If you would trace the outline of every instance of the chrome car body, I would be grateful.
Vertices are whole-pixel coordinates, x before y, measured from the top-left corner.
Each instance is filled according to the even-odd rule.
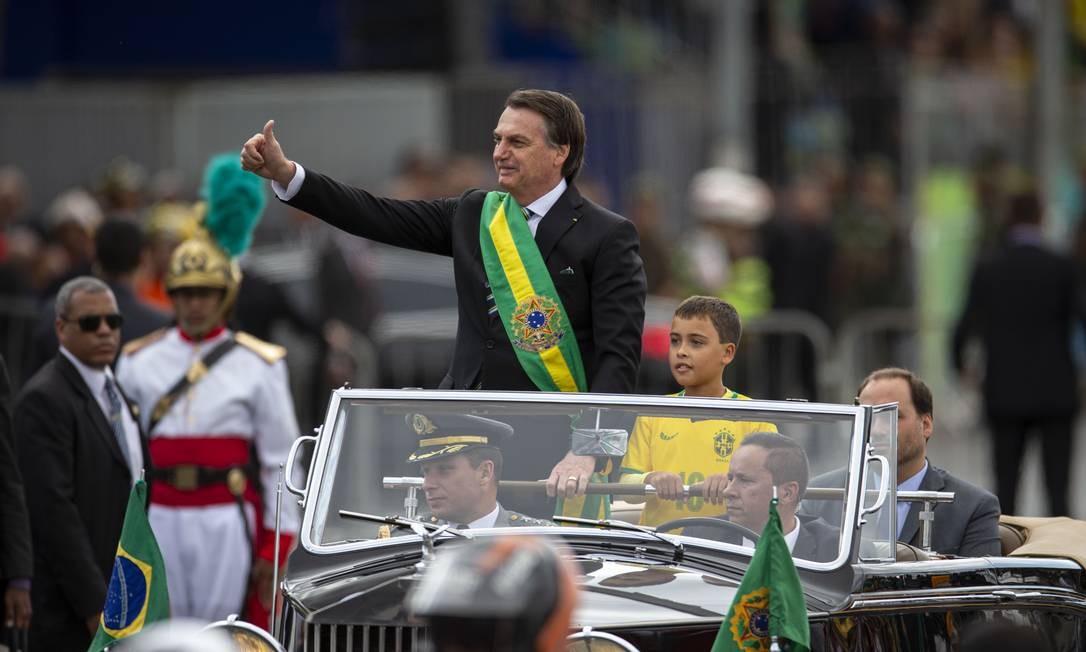
[[[805,446],[812,476],[846,466],[846,486],[835,488],[843,507],[836,554],[830,561],[794,559],[807,601],[813,650],[956,649],[963,631],[994,621],[1009,622],[1031,631],[1054,651],[1086,649],[1086,573],[1071,559],[1018,557],[940,558],[900,562],[890,532],[896,532],[896,449],[896,405],[864,406],[665,397],[536,393],[342,389],[334,392],[318,435],[299,440],[291,454],[313,445],[306,483],[288,486],[304,508],[300,535],[280,587],[284,605],[275,634],[286,650],[426,650],[427,631],[403,608],[404,596],[426,571],[426,538],[409,530],[348,517],[340,511],[402,516],[417,510],[416,518],[427,523],[425,493],[400,485],[387,489],[387,480],[419,475],[404,459],[414,444],[406,416],[417,413],[470,413],[515,424],[517,443],[508,445],[505,479],[534,480],[541,476],[517,476],[516,455],[537,456],[532,445],[541,437],[559,437],[568,445],[571,429],[599,427],[635,432],[635,419],[660,417],[729,424],[770,423]],[[615,634],[641,650],[710,649],[754,550],[736,543],[624,527],[576,527],[574,526],[473,529],[466,536],[529,535],[548,537],[563,545],[579,571],[580,598],[570,633],[586,628]],[[613,518],[636,518],[639,509],[615,498]],[[446,530],[431,538],[435,552],[464,534]],[[499,501],[515,500],[514,491],[503,488]],[[548,469],[557,459],[535,460]]]

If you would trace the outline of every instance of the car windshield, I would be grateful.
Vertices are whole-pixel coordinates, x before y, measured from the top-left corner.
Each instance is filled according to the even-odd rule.
[[[339,390],[334,395],[312,463],[302,533],[303,543],[316,552],[379,545],[379,539],[411,535],[409,529],[346,517],[340,511],[403,516],[456,528],[555,527],[555,515],[625,521],[683,537],[681,542],[749,554],[768,519],[770,502],[776,489],[782,528],[794,558],[815,568],[836,566],[848,559],[860,509],[861,473],[869,409],[850,406],[669,397],[367,390]],[[595,469],[584,497],[561,500],[548,498],[543,481],[571,448],[595,456]],[[865,516],[864,537],[878,540],[877,522],[883,510]],[[867,505],[875,504],[881,468],[867,482]]]

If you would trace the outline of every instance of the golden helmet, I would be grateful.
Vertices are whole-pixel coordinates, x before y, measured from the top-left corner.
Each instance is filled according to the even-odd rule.
[[[182,288],[194,288],[201,287],[223,289],[230,295],[236,291],[241,278],[240,269],[236,262],[231,260],[224,250],[211,241],[205,234],[190,238],[179,245],[172,254],[168,270],[164,279],[166,290],[170,292]]]

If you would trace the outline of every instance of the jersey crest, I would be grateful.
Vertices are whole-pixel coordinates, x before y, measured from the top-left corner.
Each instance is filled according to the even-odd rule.
[[[724,461],[728,459],[734,450],[736,436],[727,429],[722,429],[713,436],[714,446],[714,450],[720,461]]]

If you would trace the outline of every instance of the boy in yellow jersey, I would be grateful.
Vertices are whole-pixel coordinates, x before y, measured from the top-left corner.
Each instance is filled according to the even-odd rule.
[[[654,485],[658,495],[647,499],[640,521],[644,525],[653,525],[688,516],[714,516],[723,512],[724,493],[731,456],[746,435],[756,432],[777,432],[776,426],[770,423],[669,417],[638,417],[621,468],[621,482]],[[740,318],[733,306],[717,297],[692,296],[681,303],[675,311],[670,332],[669,364],[674,378],[684,389],[676,395],[750,400],[723,385],[723,371],[734,359],[741,334]],[[682,486],[702,484],[704,496],[683,500]]]

